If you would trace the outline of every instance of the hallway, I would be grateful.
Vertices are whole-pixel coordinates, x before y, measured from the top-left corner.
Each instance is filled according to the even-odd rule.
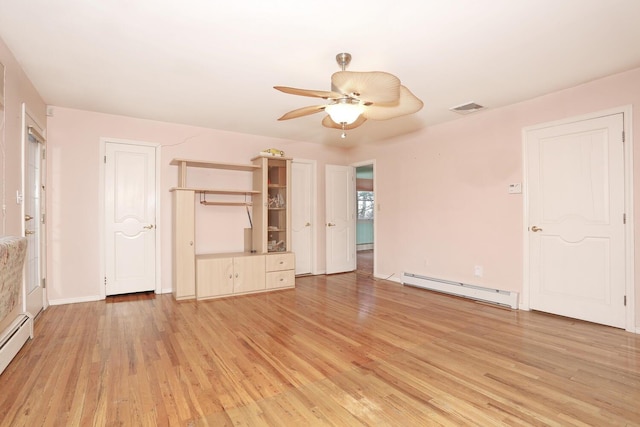
[[[373,268],[374,250],[367,250],[357,251],[357,260],[356,272],[359,274],[363,274],[373,276]]]

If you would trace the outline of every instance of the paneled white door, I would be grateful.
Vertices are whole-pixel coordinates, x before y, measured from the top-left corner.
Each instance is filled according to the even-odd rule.
[[[355,194],[355,178],[354,167],[350,166],[326,165],[326,184],[325,188],[326,194],[326,273],[331,274],[356,270],[355,238],[355,231],[356,227],[355,212],[356,199]]]
[[[313,163],[298,161],[293,160],[291,165],[292,183],[292,249],[295,254],[295,275],[312,273],[313,237],[314,224],[312,218],[313,208],[312,193],[313,195],[312,180]]]
[[[576,122],[527,130],[525,137],[527,165],[527,182],[529,230],[529,264],[530,308],[617,327],[625,327],[625,259],[623,114],[615,114]]]
[[[105,294],[111,295],[155,290],[156,284],[156,156],[155,147],[142,145],[106,142],[105,154]]]

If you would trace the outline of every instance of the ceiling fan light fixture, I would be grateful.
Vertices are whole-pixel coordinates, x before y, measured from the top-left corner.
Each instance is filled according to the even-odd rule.
[[[358,102],[352,102],[352,100],[348,98],[340,98],[334,103],[326,106],[325,110],[336,124],[344,124],[348,125],[354,123],[363,112],[364,110],[362,105]]]
[[[346,131],[357,128],[369,120],[386,120],[418,112],[423,106],[423,102],[402,85],[399,78],[389,73],[381,71],[360,72],[346,71],[351,59],[351,55],[347,53],[339,53],[335,59],[342,70],[331,74],[331,91],[305,89],[283,86],[274,86],[275,89],[287,94],[326,99],[330,103],[305,107],[290,111],[281,116],[278,120],[286,120],[305,116],[323,111],[327,113],[322,120],[322,125],[327,128],[342,129],[341,138],[346,138]]]

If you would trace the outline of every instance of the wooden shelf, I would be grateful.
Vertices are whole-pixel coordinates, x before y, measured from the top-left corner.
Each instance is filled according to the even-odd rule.
[[[235,170],[240,171],[252,171],[260,168],[261,167],[253,164],[226,163],[216,162],[212,162],[196,160],[182,159],[173,159],[170,163],[170,165],[192,167],[208,168],[217,169]]]
[[[260,169],[261,165],[250,164],[228,163],[203,161],[199,160],[181,159],[180,158],[171,160],[170,165],[178,166],[178,188],[187,188],[187,168],[191,167],[215,169],[252,172]]]

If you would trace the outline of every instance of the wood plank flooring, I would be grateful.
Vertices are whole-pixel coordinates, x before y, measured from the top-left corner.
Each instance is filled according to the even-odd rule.
[[[353,273],[339,275],[298,277],[297,289],[208,301],[175,302],[170,295],[139,295],[111,298],[105,301],[49,307],[36,321],[36,338],[28,343],[0,377],[0,426],[311,426],[322,425],[345,426],[501,426],[640,426],[640,337],[621,330],[534,312],[513,311],[371,278]]]

